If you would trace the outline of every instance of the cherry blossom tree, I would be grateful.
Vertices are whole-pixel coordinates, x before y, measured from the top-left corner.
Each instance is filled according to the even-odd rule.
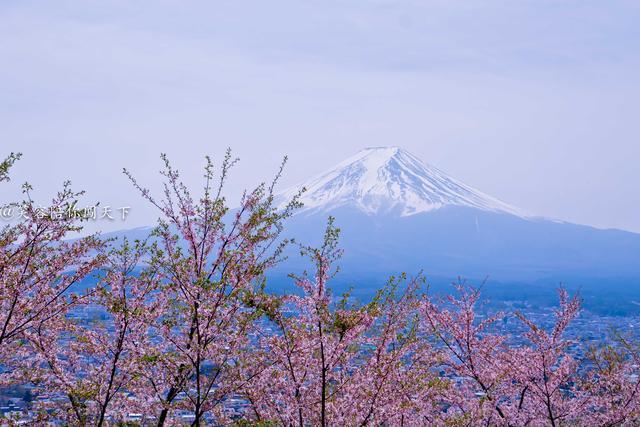
[[[497,313],[480,319],[477,313],[477,305],[481,297],[480,290],[459,282],[455,287],[458,295],[448,295],[444,301],[435,301],[431,296],[424,299],[420,310],[422,322],[421,329],[424,337],[434,336],[437,345],[443,350],[442,366],[443,380],[450,384],[449,391],[445,399],[446,417],[450,422],[467,423],[471,421],[487,424],[501,424],[507,421],[508,414],[506,408],[511,402],[510,350],[506,344],[506,337],[498,332],[491,330],[503,319],[504,313]]]
[[[342,252],[337,248],[338,230],[330,219],[321,248],[302,247],[302,253],[310,257],[316,267],[314,275],[292,276],[303,295],[288,295],[276,300],[270,299],[261,301],[263,311],[269,320],[247,371],[254,379],[243,392],[251,403],[251,416],[255,421],[276,423],[280,425],[399,425],[422,410],[423,403],[411,398],[419,393],[423,398],[433,392],[430,382],[437,376],[431,371],[434,361],[431,353],[416,350],[422,344],[417,334],[415,313],[417,298],[418,281],[410,281],[404,290],[399,293],[399,286],[407,278],[393,279],[369,304],[359,305],[352,302],[348,293],[335,301],[327,285],[337,271],[331,268]]]
[[[554,312],[555,322],[549,327],[538,325],[521,312],[514,313],[524,329],[523,334],[516,339],[502,329],[506,313],[477,314],[481,290],[459,283],[456,295],[449,295],[445,301],[436,302],[431,298],[425,298],[421,310],[424,337],[433,335],[443,351],[443,379],[452,385],[442,397],[446,412],[443,420],[450,423],[500,425],[583,425],[588,421],[589,425],[619,425],[638,421],[638,361],[638,350],[627,340],[619,340],[622,344],[617,348],[606,346],[591,349],[588,358],[578,358],[581,349],[578,342],[566,338],[567,328],[579,313],[579,298],[570,297],[564,288],[559,290],[559,308]]]
[[[287,241],[280,237],[283,222],[299,204],[297,197],[280,210],[275,206],[273,188],[281,174],[284,162],[271,185],[260,184],[252,191],[244,194],[238,208],[230,210],[222,192],[229,170],[236,162],[227,151],[216,187],[212,161],[207,158],[203,195],[196,201],[163,154],[164,197],[160,200],[153,197],[147,189],[141,187],[129,172],[124,171],[146,200],[159,209],[161,217],[153,236],[159,244],[151,253],[150,265],[165,277],[156,297],[158,306],[148,346],[141,357],[141,374],[146,387],[137,393],[150,395],[148,408],[156,411],[157,425],[163,425],[173,416],[177,418],[182,410],[193,417],[193,425],[202,425],[205,417],[219,418],[224,416],[221,404],[235,393],[238,387],[235,374],[236,366],[250,344],[250,337],[255,325],[256,311],[246,307],[245,300],[258,289],[265,272],[279,261]]]
[[[69,241],[82,227],[83,216],[76,208],[78,199],[84,192],[73,192],[69,182],[65,182],[62,190],[56,194],[47,209],[42,208],[31,199],[32,186],[23,184],[24,201],[6,206],[19,214],[19,218],[7,223],[0,231],[0,365],[10,365],[10,359],[23,344],[24,334],[61,315],[71,306],[78,303],[77,295],[71,292],[72,288],[103,263],[103,258],[99,253],[103,246],[96,234]],[[0,165],[0,181],[7,181],[9,168],[19,158],[19,154],[12,154]]]
[[[581,419],[585,415],[587,399],[582,390],[577,386],[579,362],[569,352],[577,344],[564,336],[567,328],[573,319],[578,315],[580,304],[577,296],[570,298],[566,290],[560,288],[559,293],[560,306],[555,312],[555,322],[551,330],[546,330],[533,322],[520,312],[515,313],[528,329],[524,336],[530,344],[514,350],[510,364],[513,372],[513,379],[520,391],[518,405],[513,409],[520,423],[538,422],[542,421],[551,426],[564,425]]]
[[[139,375],[138,359],[142,348],[150,344],[146,341],[148,325],[158,307],[152,295],[158,288],[160,277],[155,270],[148,268],[136,272],[147,251],[146,244],[137,241],[132,245],[125,239],[120,247],[111,251],[103,267],[103,274],[95,288],[90,292],[90,302],[81,313],[66,313],[43,322],[25,334],[31,347],[25,350],[30,357],[23,358],[17,375],[30,379],[38,391],[53,393],[50,399],[40,403],[36,409],[46,410],[49,419],[65,421],[73,425],[85,426],[127,421],[127,414],[139,411],[146,401],[136,392]],[[86,313],[94,314],[96,318],[85,318]]]
[[[596,423],[603,426],[635,425],[640,417],[640,350],[637,345],[622,334],[618,334],[613,343],[598,347],[593,346],[589,349],[588,358],[585,362],[590,362],[593,366],[586,375],[582,375],[580,383],[589,397],[588,401],[591,419]]]

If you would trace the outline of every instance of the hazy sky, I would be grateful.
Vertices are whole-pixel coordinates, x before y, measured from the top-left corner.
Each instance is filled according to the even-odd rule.
[[[67,177],[104,205],[133,207],[127,223],[99,223],[106,230],[150,224],[157,215],[132,191],[120,169],[129,168],[145,183],[157,182],[160,152],[167,152],[191,184],[198,185],[205,153],[219,159],[227,145],[242,159],[230,182],[229,193],[234,198],[242,188],[271,177],[284,153],[291,158],[283,183],[290,184],[321,171],[366,146],[397,145],[480,190],[533,213],[591,225],[640,231],[640,3],[636,1],[382,1],[128,1],[0,1],[0,156],[13,150],[25,153],[10,184],[0,186],[2,201],[12,199],[20,182],[29,179],[43,197],[54,192]]]

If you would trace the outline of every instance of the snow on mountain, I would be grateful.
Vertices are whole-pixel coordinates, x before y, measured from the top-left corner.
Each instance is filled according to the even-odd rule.
[[[314,210],[327,211],[344,206],[354,206],[368,214],[376,214],[382,212],[395,212],[402,216],[410,216],[419,213],[433,211],[445,206],[459,206],[476,208],[484,211],[506,213],[522,217],[529,217],[525,212],[477,190],[461,182],[432,166],[424,163],[412,154],[397,147],[371,147],[361,151],[327,171],[280,193],[282,204],[289,200],[302,188],[307,188],[301,200],[304,204],[302,211]]]

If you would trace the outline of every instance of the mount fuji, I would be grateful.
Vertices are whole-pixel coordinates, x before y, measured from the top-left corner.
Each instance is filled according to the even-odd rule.
[[[640,234],[617,230],[605,230],[537,217],[468,186],[398,147],[375,147],[365,149],[325,172],[281,192],[277,200],[283,205],[302,188],[306,189],[301,200],[304,205],[286,226],[287,234],[303,242],[318,243],[328,216],[334,216],[342,231],[340,245],[344,250],[342,270],[356,276],[423,271],[428,275],[444,277],[489,277],[500,280],[521,282],[583,280],[626,280],[640,281]],[[288,266],[295,262],[292,256]]]
[[[341,232],[339,243],[345,254],[340,261],[342,286],[357,283],[358,291],[364,286],[375,288],[390,275],[405,272],[409,274],[424,273],[432,284],[437,280],[442,287],[459,277],[482,280],[488,277],[492,283],[509,292],[520,288],[517,298],[531,300],[533,291],[543,289],[530,284],[545,285],[547,294],[553,298],[555,286],[561,283],[575,290],[590,288],[591,298],[598,301],[609,300],[608,306],[619,307],[622,300],[640,314],[640,299],[640,234],[614,229],[605,230],[535,216],[469,186],[397,147],[375,147],[365,149],[315,177],[284,190],[277,195],[276,203],[283,206],[303,188],[302,207],[285,224],[285,237],[292,237],[303,244],[320,245],[328,216],[333,216]],[[309,266],[292,247],[287,260],[272,271],[275,287],[288,286],[287,274]],[[150,226],[106,234],[106,238],[123,236],[142,239],[150,233]]]

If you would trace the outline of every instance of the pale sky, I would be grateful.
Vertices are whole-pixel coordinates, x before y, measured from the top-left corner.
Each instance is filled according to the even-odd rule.
[[[104,205],[133,207],[128,221],[97,224],[103,231],[152,224],[157,215],[134,192],[120,171],[125,166],[151,187],[158,180],[159,152],[167,152],[191,185],[198,185],[205,153],[219,159],[229,145],[242,160],[230,179],[229,194],[235,199],[241,189],[272,176],[283,154],[291,159],[282,184],[292,184],[323,170],[367,146],[397,145],[474,187],[535,214],[601,227],[614,227],[640,232],[640,137],[640,1],[384,1],[124,1],[5,1],[0,2],[0,156],[20,150],[25,156],[15,168],[13,183],[0,185],[1,202],[13,199],[22,180],[31,181],[44,201],[66,178]]]

